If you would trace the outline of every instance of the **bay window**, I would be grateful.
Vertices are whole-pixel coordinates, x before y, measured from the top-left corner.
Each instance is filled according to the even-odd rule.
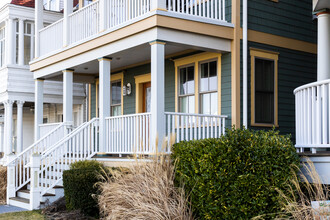
[[[3,29],[0,29],[0,66],[1,68],[4,64],[5,60],[5,28],[1,28]]]

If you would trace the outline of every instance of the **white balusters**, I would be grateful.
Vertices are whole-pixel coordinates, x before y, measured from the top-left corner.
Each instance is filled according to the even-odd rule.
[[[41,196],[48,192],[47,191],[55,186],[62,180],[62,175],[63,171],[69,169],[70,164],[74,163],[74,162],[88,159],[94,156],[98,151],[96,147],[98,144],[98,131],[99,121],[96,117],[90,121],[81,125],[57,143],[50,149],[43,153],[41,160],[42,167],[39,172],[41,184]]]
[[[111,117],[106,118],[106,127],[107,141],[106,152],[112,154],[120,154],[118,155],[127,154],[147,154],[154,153],[154,144],[150,142],[150,113],[143,113],[141,114],[136,114],[119,116]]]
[[[202,17],[210,19],[219,20],[225,21],[225,0],[167,0],[167,7],[168,11],[183,14],[194,16]]]
[[[296,114],[296,147],[299,152],[304,152],[306,147],[313,153],[317,153],[320,149],[325,148],[330,148],[330,104],[329,100],[330,96],[330,80],[325,80],[323,81],[317,82],[305,85],[298,88],[294,91],[295,96]]]
[[[39,35],[40,33],[40,54],[41,56],[53,51],[60,50],[63,46],[63,19],[61,19],[56,22],[40,30]]]
[[[166,120],[166,134],[168,137],[173,134],[177,135],[176,136],[176,142],[183,141],[196,140],[208,138],[218,138],[225,133],[225,120],[228,116],[216,115],[190,114],[182,113],[175,113],[165,112]]]

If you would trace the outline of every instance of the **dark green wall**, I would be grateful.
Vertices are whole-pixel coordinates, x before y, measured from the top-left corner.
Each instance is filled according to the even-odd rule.
[[[317,24],[315,19],[313,22],[312,11],[312,0],[281,0],[277,3],[269,0],[248,0],[248,28],[254,30],[268,33],[286,37],[292,38],[309,42],[316,43],[317,29]]]
[[[232,0],[225,0],[225,17],[226,21],[231,22],[231,14],[232,16],[231,10]]]
[[[221,58],[221,68],[222,72],[221,77],[221,113],[222,115],[226,115],[228,116],[228,120],[226,122],[226,127],[230,128],[231,126],[231,53],[226,53],[228,54],[223,54]]]
[[[250,42],[249,41],[248,47],[258,48],[272,51],[279,52],[278,69],[278,111],[279,129],[282,134],[292,134],[292,140],[295,141],[295,98],[293,92],[294,89],[305,84],[316,81],[317,75],[317,58],[316,54],[307,53],[281,48]],[[251,120],[251,104],[250,100],[251,94],[251,71],[250,56],[248,56],[248,123],[250,126]],[[242,121],[243,102],[242,75],[242,67],[241,69],[241,123]],[[264,128],[252,127],[255,129],[266,129]],[[241,68],[242,66],[242,58],[241,60]]]

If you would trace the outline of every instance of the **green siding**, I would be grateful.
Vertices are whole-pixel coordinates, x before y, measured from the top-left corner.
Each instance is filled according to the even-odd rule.
[[[312,0],[281,0],[277,3],[269,0],[248,0],[248,28],[254,30],[268,33],[286,37],[292,38],[309,42],[316,43],[317,29],[316,20],[313,21],[312,10]]]
[[[91,85],[91,94],[92,100],[90,101],[91,103],[91,118],[97,117],[96,116],[96,85],[95,83]]]
[[[226,115],[228,116],[228,120],[226,122],[226,127],[231,127],[231,53],[226,53],[228,54],[223,54],[221,58],[221,69],[222,73],[221,74],[221,113],[222,115]]]
[[[279,129],[282,134],[291,134],[294,141],[295,139],[295,98],[293,92],[294,89],[305,84],[316,81],[317,73],[317,56],[314,54],[307,53],[281,48],[250,42],[249,41],[248,47],[258,48],[272,51],[279,52],[278,69],[278,113]],[[251,103],[250,99],[251,95],[251,68],[250,57],[248,57],[248,124],[251,124]],[[242,71],[241,67],[241,120],[242,118]],[[253,127],[253,129],[262,129],[257,127]],[[241,66],[242,68],[242,61]]]
[[[124,84],[131,83],[132,85],[132,94],[129,96],[125,96],[124,99],[124,114],[134,114],[135,112],[135,81],[134,77],[140,75],[150,73],[150,64],[146,64],[144,65],[132,68],[126,70],[124,74]],[[165,64],[165,111],[175,112],[175,77],[174,62],[166,59]]]
[[[227,22],[231,22],[231,14],[232,16],[231,10],[232,0],[225,0],[225,18]]]

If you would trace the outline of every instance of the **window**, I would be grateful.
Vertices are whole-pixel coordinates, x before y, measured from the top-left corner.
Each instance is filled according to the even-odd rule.
[[[121,93],[122,93],[121,81],[111,82],[111,115],[113,116],[117,116],[121,115],[121,99],[122,97]]]
[[[277,68],[278,54],[273,52],[266,51],[255,49],[251,49],[251,104],[252,108],[251,113],[251,126],[278,126],[277,111]]]
[[[24,24],[24,65],[29,65],[29,62],[32,60],[33,56],[33,51],[32,47],[33,43],[33,27],[32,23],[26,22]]]
[[[200,66],[200,112],[203,114],[208,114],[217,115],[218,113],[218,86],[217,61],[210,61],[212,62],[202,63]]]
[[[176,72],[176,103],[175,108],[176,112],[208,114],[217,115],[221,114],[221,99],[220,95],[221,77],[218,75],[221,71],[221,54],[215,53],[206,52],[174,60]]]
[[[110,111],[111,116],[117,116],[122,115],[123,111],[122,107],[123,103],[122,89],[123,83],[123,73],[117,73],[119,74],[115,74],[111,75],[111,80],[110,89],[111,93],[110,104]],[[96,83],[96,117],[99,117],[99,80],[97,80]]]
[[[3,29],[0,29],[0,66],[1,68],[4,64],[5,60],[5,28],[1,28]]]
[[[43,2],[45,10],[58,11],[59,11],[59,8],[60,0],[43,0]]]
[[[18,55],[19,51],[18,53],[19,47],[19,22],[17,21],[15,21],[15,53],[16,51],[15,61],[16,65],[18,63],[18,59],[19,53]]]
[[[195,73],[194,66],[189,66],[187,67],[183,67],[179,68],[179,75],[180,73],[179,80],[180,89],[179,98],[179,111],[185,113],[195,113],[195,84],[194,75]]]

